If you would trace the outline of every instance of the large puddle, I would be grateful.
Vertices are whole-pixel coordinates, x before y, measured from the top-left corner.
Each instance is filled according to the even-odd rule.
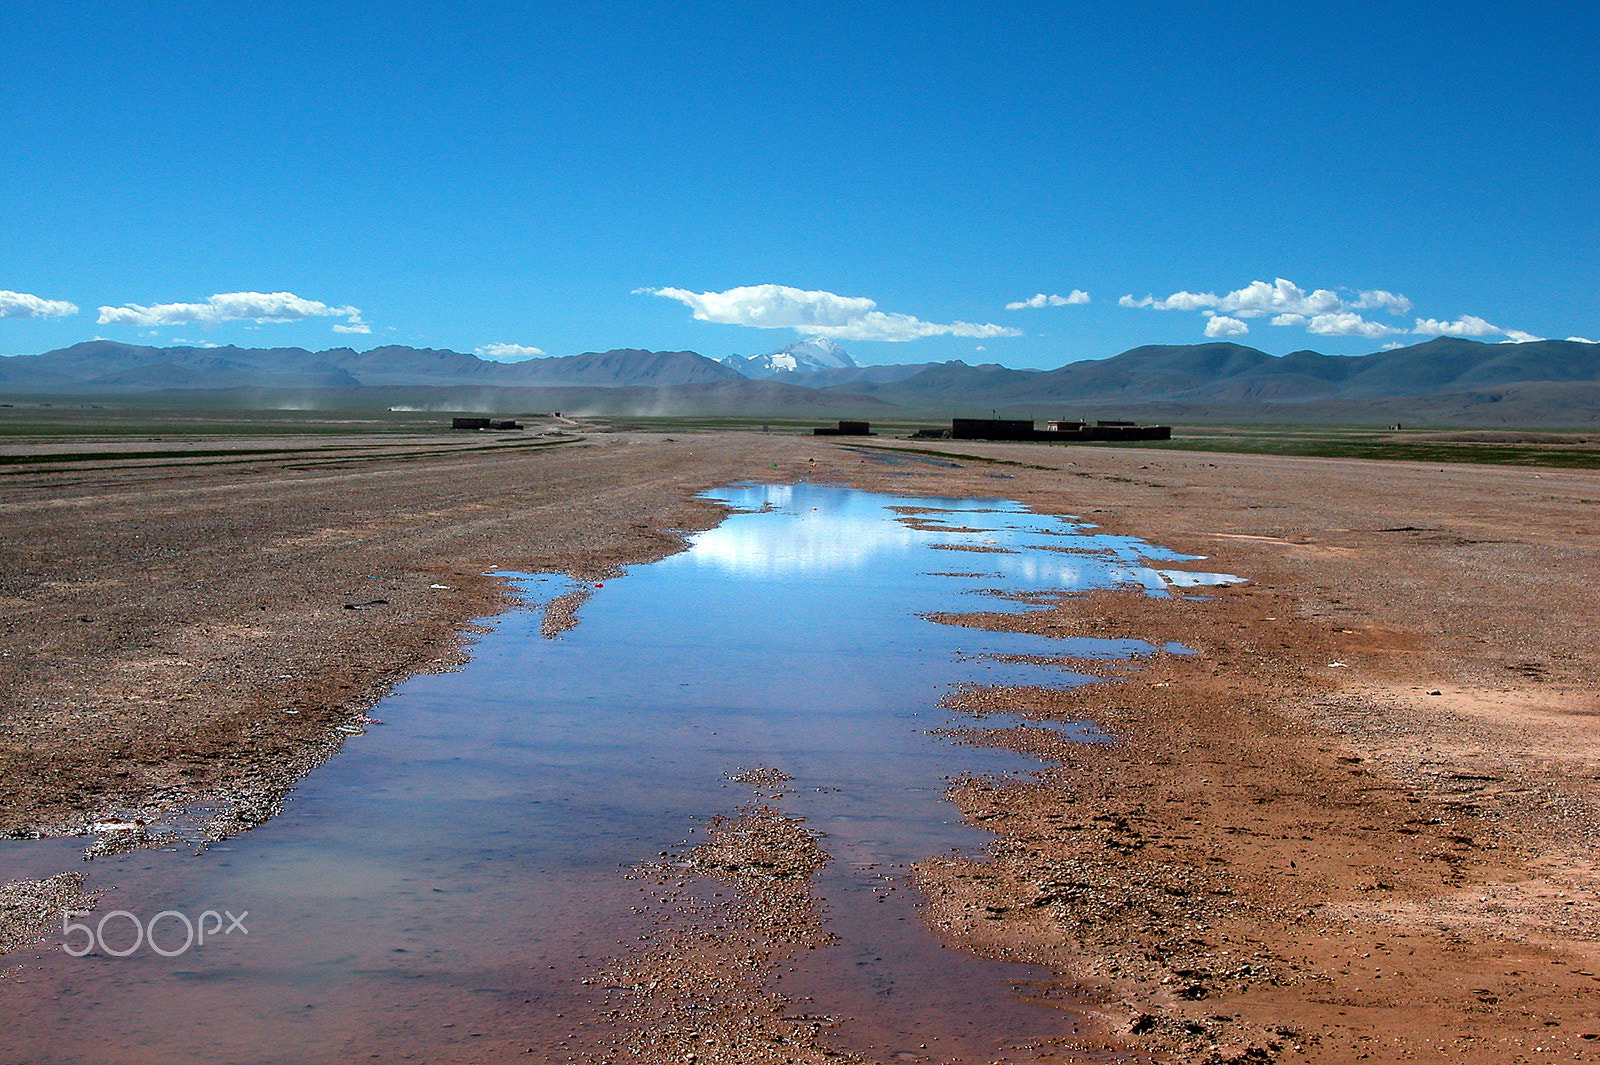
[[[943,791],[955,776],[1025,773],[1039,764],[1005,751],[958,746],[930,731],[955,722],[935,704],[958,683],[1075,685],[1087,677],[1002,656],[1133,659],[1178,650],[1129,641],[1033,637],[940,625],[925,613],[1029,609],[1002,594],[1128,586],[1152,593],[1233,579],[1172,568],[1186,558],[1131,538],[1107,536],[1007,501],[901,498],[806,484],[734,487],[712,494],[735,511],[682,552],[591,589],[574,628],[544,639],[538,605],[576,590],[566,577],[518,576],[535,607],[498,618],[461,673],[411,678],[373,711],[382,721],[303,781],[282,816],[198,855],[189,847],[74,862],[82,840],[0,844],[0,882],[80,866],[104,897],[91,922],[119,908],[147,922],[158,913],[248,912],[247,934],[220,935],[170,958],[142,946],[124,957],[67,955],[58,940],[0,959],[0,1061],[126,1063],[564,1060],[593,1042],[597,989],[583,982],[649,930],[625,871],[693,839],[706,818],[752,798],[726,775],[763,764],[794,775],[776,806],[806,819],[834,860],[817,879],[829,929],[840,939],[783,976],[800,1012],[837,1018],[834,1041],[885,1061],[1029,1060],[1020,1043],[1072,1031],[1073,1014],[1038,1003],[1028,989],[1051,974],[944,950],[917,919],[909,890],[883,891],[909,863],[952,850],[978,852],[987,837],[962,823]],[[132,923],[119,917],[105,927],[113,952],[133,944]],[[184,939],[180,920],[166,917],[157,942],[171,953]]]

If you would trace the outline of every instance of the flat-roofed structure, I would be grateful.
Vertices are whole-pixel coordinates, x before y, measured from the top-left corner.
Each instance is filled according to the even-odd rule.
[[[866,436],[877,435],[870,431],[870,423],[865,421],[845,420],[840,420],[835,427],[822,427],[814,428],[813,434],[817,436],[834,436],[838,435],[851,436]]]

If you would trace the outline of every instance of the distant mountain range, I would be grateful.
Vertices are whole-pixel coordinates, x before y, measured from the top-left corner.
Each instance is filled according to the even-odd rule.
[[[174,389],[269,388],[338,388],[421,385],[653,387],[743,380],[736,372],[693,352],[656,352],[627,349],[500,363],[453,351],[390,346],[359,353],[346,347],[314,353],[300,348],[173,347],[158,348],[95,340],[35,356],[0,359],[0,392],[117,393]]]
[[[862,367],[830,340],[802,341],[766,355],[713,360],[695,353],[625,349],[500,364],[453,351],[391,346],[360,353],[352,349],[147,347],[98,340],[34,356],[0,358],[0,393],[11,395],[211,394],[233,406],[296,393],[370,407],[381,394],[434,409],[471,401],[465,409],[523,409],[531,404],[619,413],[851,414],[880,418],[997,412],[1032,417],[1112,416],[1112,411],[1171,420],[1400,421],[1471,425],[1600,425],[1600,345],[1563,340],[1493,345],[1459,338],[1439,338],[1410,347],[1350,358],[1302,350],[1280,357],[1233,343],[1139,347],[1107,359],[1076,362],[1045,372],[957,362]]]
[[[970,398],[970,403],[993,407],[1083,405],[1099,406],[1135,402],[1291,404],[1316,400],[1415,397],[1465,392],[1524,382],[1600,382],[1600,345],[1567,341],[1544,341],[1516,344],[1491,344],[1444,336],[1418,345],[1356,357],[1330,356],[1307,350],[1279,357],[1234,343],[1139,347],[1108,359],[1074,362],[1050,371],[1013,370],[998,366],[968,366],[959,362],[940,364],[899,382],[851,385],[851,390],[909,407]]]

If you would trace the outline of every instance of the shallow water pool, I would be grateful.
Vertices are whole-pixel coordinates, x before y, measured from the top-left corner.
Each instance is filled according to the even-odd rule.
[[[1044,638],[941,625],[927,613],[1033,609],[996,595],[1128,587],[1151,593],[1238,579],[1174,568],[1189,558],[999,501],[905,498],[806,484],[734,486],[711,494],[732,512],[679,553],[588,589],[576,626],[554,638],[541,637],[542,605],[581,587],[560,575],[514,575],[530,605],[496,619],[462,672],[409,679],[372,711],[381,720],[302,782],[282,815],[219,846],[102,857],[84,867],[107,912],[247,912],[248,935],[222,936],[170,958],[142,946],[125,956],[68,956],[56,940],[0,960],[0,1061],[130,1063],[466,1061],[562,1059],[592,1044],[597,1028],[590,977],[645,932],[625,870],[690,842],[706,819],[752,798],[727,775],[764,764],[794,775],[778,807],[806,819],[834,860],[817,878],[827,922],[840,939],[785,976],[785,991],[805,998],[807,1012],[838,1017],[837,1042],[891,1060],[994,1060],[1013,1041],[1070,1030],[1071,1017],[1012,991],[1049,973],[945,951],[918,922],[908,890],[877,903],[884,881],[931,854],[980,850],[988,836],[962,824],[943,791],[959,775],[1025,773],[1039,764],[1006,751],[959,746],[930,732],[953,721],[936,703],[959,683],[1077,685],[1089,677],[996,656],[1132,659],[1180,650],[1131,641]],[[64,842],[0,843],[0,880],[61,870]]]

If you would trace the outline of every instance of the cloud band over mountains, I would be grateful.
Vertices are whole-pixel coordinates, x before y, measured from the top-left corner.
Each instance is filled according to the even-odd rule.
[[[1285,278],[1256,280],[1227,293],[1180,290],[1164,297],[1124,295],[1115,302],[1122,308],[1188,312],[1202,316],[1206,338],[1246,337],[1258,318],[1275,327],[1299,327],[1316,336],[1358,338],[1400,346],[1402,336],[1492,338],[1518,343],[1543,339],[1529,332],[1501,326],[1473,314],[1450,319],[1413,315],[1413,301],[1398,293],[1381,289],[1361,290],[1305,289]],[[874,299],[764,283],[702,293],[673,287],[635,289],[635,293],[659,296],[686,304],[695,320],[765,329],[789,329],[802,336],[851,341],[905,342],[940,336],[984,339],[1022,336],[1021,330],[992,323],[926,321],[911,315],[881,310]],[[216,293],[200,301],[98,307],[98,323],[149,329],[190,325],[215,326],[225,323],[288,323],[330,319],[335,333],[365,335],[373,332],[358,308],[303,298],[289,291]],[[81,310],[74,302],[0,288],[0,319],[49,319],[70,317]],[[1083,306],[1092,302],[1088,291],[1073,288],[1065,295],[1043,292],[1004,304],[1007,311]],[[507,361],[544,355],[540,348],[510,343],[481,345],[478,355]]]
[[[1120,307],[1199,312],[1207,318],[1206,337],[1241,336],[1249,333],[1248,319],[1270,316],[1269,324],[1280,327],[1304,326],[1309,333],[1326,336],[1349,336],[1375,340],[1401,334],[1473,337],[1500,335],[1515,343],[1543,339],[1521,330],[1505,329],[1470,315],[1451,321],[1417,317],[1410,328],[1369,319],[1359,312],[1379,310],[1396,317],[1410,313],[1414,304],[1405,296],[1384,290],[1363,290],[1351,300],[1330,289],[1305,290],[1287,279],[1279,278],[1270,283],[1258,280],[1222,296],[1209,292],[1179,291],[1164,298],[1123,296],[1117,301]]]
[[[826,291],[803,290],[787,286],[766,284],[736,287],[722,292],[693,292],[673,287],[637,289],[636,294],[649,294],[676,300],[690,307],[696,320],[761,328],[788,328],[803,336],[820,336],[843,340],[903,342],[935,336],[982,338],[1019,336],[1021,331],[993,324],[927,322],[906,314],[880,311],[871,298],[842,296]]]
[[[211,295],[204,303],[172,303],[147,306],[129,303],[119,307],[103,306],[99,308],[98,324],[128,324],[143,327],[156,327],[183,324],[212,325],[230,321],[251,321],[259,323],[284,323],[323,317],[343,317],[347,321],[331,326],[335,332],[351,334],[369,334],[372,328],[362,320],[359,309],[351,306],[334,306],[300,297],[290,292],[263,293],[255,292],[231,292]]]

